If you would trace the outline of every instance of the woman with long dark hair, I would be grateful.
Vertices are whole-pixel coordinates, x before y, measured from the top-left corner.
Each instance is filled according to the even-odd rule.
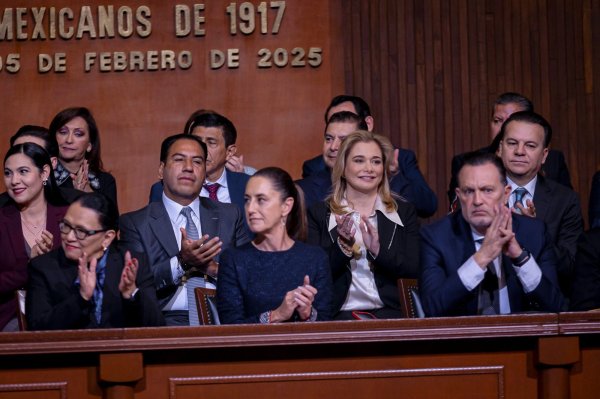
[[[104,170],[101,155],[101,149],[99,132],[93,114],[85,107],[72,107],[59,112],[51,121],[49,129],[50,135],[56,139],[59,151],[58,162],[54,172],[57,184],[62,187],[72,187],[83,192],[100,192],[113,201],[118,210],[116,181],[113,176]]]
[[[59,222],[66,212],[66,204],[57,190],[52,171],[51,160],[46,150],[34,143],[24,143],[10,147],[4,159],[4,182],[10,199],[0,210],[0,282],[0,330],[15,331],[18,327],[16,317],[17,307],[14,292],[25,287],[28,279],[27,266],[29,260],[52,250],[60,245]]]

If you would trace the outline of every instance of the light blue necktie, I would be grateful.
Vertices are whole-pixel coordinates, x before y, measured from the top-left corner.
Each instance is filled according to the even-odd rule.
[[[525,207],[525,203],[524,205],[523,200],[524,197],[528,192],[525,188],[521,187],[519,187],[514,191],[514,195],[515,201],[513,206],[517,212],[517,213],[521,213],[520,209],[515,205],[520,204]]]
[[[199,277],[192,277],[187,280],[186,284],[188,301],[189,323],[192,326],[198,326],[199,324],[198,312],[196,303],[196,299],[194,289],[197,287],[204,287],[205,283],[204,279]],[[183,207],[181,213],[186,219],[186,230],[188,239],[193,240],[199,240],[199,232],[192,218],[192,209],[189,207]]]

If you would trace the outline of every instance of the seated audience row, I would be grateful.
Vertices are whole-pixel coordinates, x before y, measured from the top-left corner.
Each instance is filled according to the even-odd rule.
[[[327,109],[323,154],[305,163],[304,171],[311,174],[294,185],[288,173],[276,167],[262,169],[251,178],[236,150],[237,133],[231,121],[211,110],[195,111],[186,124],[185,133],[165,138],[161,147],[159,173],[161,181],[152,187],[151,202],[140,210],[122,215],[117,226],[116,185],[113,177],[101,169],[99,133],[91,113],[86,108],[70,108],[56,115],[49,130],[29,126],[14,136],[5,159],[6,194],[1,196],[0,218],[7,218],[0,232],[0,247],[14,255],[0,261],[3,300],[0,304],[0,326],[14,331],[16,306],[12,291],[27,286],[27,316],[30,329],[80,328],[199,324],[194,291],[195,287],[217,288],[217,297],[209,301],[215,322],[240,323],[406,317],[400,309],[397,279],[419,277],[421,299],[427,316],[513,313],[523,311],[559,311],[569,309],[585,309],[594,305],[592,286],[583,298],[577,284],[584,275],[591,281],[597,257],[589,256],[593,233],[576,245],[583,228],[579,201],[574,191],[547,178],[552,131],[545,119],[531,111],[517,111],[528,100],[515,93],[507,93],[495,104],[494,119],[501,127],[491,148],[462,156],[456,166],[455,192],[460,210],[419,231],[417,216],[433,215],[438,201],[421,175],[412,152],[394,148],[386,137],[370,132],[375,124],[367,104],[357,96],[337,96]],[[114,243],[120,226],[120,243]],[[22,245],[11,236],[23,238]]]

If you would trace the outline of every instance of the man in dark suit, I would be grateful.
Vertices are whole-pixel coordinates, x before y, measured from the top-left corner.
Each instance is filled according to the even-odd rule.
[[[240,246],[249,240],[240,210],[237,206],[199,197],[206,173],[206,144],[194,135],[180,134],[166,138],[162,143],[159,175],[163,181],[163,192],[161,201],[151,203],[140,210],[121,216],[121,238],[125,246],[131,250],[147,253],[153,272],[160,306],[163,311],[167,325],[195,325],[197,321],[192,291],[187,290],[192,284],[212,288],[218,269],[218,257],[221,251],[230,246]]]
[[[533,111],[534,107],[532,102],[521,94],[509,92],[500,95],[493,105],[490,123],[490,136],[492,140],[491,144],[476,151],[482,152],[497,153],[501,139],[500,131],[503,124],[510,116],[512,113],[522,111]],[[548,154],[542,166],[542,172],[544,176],[569,188],[572,188],[570,177],[563,153],[557,150],[549,150]],[[455,192],[457,185],[457,174],[464,161],[465,153],[454,156],[451,163],[451,178],[448,191],[448,195],[450,206],[450,211],[454,211],[459,203]]]
[[[429,316],[450,316],[484,314],[504,314],[532,310],[559,312],[564,301],[558,286],[554,251],[543,222],[538,220],[514,214],[504,205],[510,193],[502,163],[493,153],[474,153],[465,156],[465,162],[459,172],[457,193],[462,210],[447,216],[441,220],[422,229],[421,256],[420,294],[425,313]]]
[[[347,111],[341,111],[332,115],[326,125],[324,135],[323,154],[319,157],[324,163],[325,167],[321,170],[315,172],[309,176],[296,182],[302,189],[304,193],[306,208],[310,208],[314,203],[322,201],[329,195],[332,188],[331,171],[335,163],[340,145],[347,135],[357,130],[367,130],[367,126],[366,122],[353,112]]]
[[[533,112],[523,111],[512,114],[504,123],[501,132],[500,155],[507,172],[507,180],[512,189],[507,204],[515,211],[524,215],[537,218],[545,222],[556,254],[559,280],[563,294],[568,297],[570,293],[577,241],[583,230],[583,221],[580,203],[577,195],[573,190],[544,177],[540,172],[548,153],[552,135],[552,130],[548,122],[543,117]]]
[[[244,208],[244,197],[245,187],[250,175],[230,170],[226,167],[228,160],[235,156],[237,149],[236,145],[237,133],[236,128],[230,120],[214,111],[202,110],[196,112],[187,120],[185,132],[199,137],[207,146],[208,153],[206,161],[206,180],[199,195],[221,202],[236,204],[242,211]],[[151,190],[150,201],[159,201],[162,196],[162,188],[160,183],[156,183]]]
[[[416,207],[418,216],[426,218],[434,214],[437,209],[437,197],[428,185],[419,169],[414,152],[406,149],[395,149],[391,168],[390,190],[402,196]],[[331,178],[330,174],[334,164],[339,142],[334,141],[328,142],[327,126],[326,126],[323,153],[303,163],[303,179],[315,175],[315,179],[309,182],[302,183],[301,187],[310,191],[309,186],[318,187],[317,194],[314,198],[309,198],[310,202],[323,200],[327,195],[331,186]],[[361,97],[345,95],[339,95],[332,100],[325,114],[325,123],[328,125],[333,115],[342,112],[351,112],[358,116],[364,123],[359,129],[372,131],[374,126],[374,120],[368,105]],[[348,131],[343,134],[344,137],[352,131]]]

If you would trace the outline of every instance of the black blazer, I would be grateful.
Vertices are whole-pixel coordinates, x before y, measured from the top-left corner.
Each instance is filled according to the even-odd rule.
[[[117,190],[116,181],[112,174],[102,171],[97,171],[99,172],[94,172],[98,179],[100,184],[99,190],[93,189],[95,191],[103,194],[112,201],[116,208],[118,214],[118,209]],[[58,187],[61,188],[74,189],[73,182],[70,176]],[[67,194],[65,199],[69,202],[69,198],[73,198],[73,194]]]
[[[561,289],[566,296],[570,296],[573,270],[577,248],[577,242],[583,231],[583,219],[578,195],[573,190],[546,178],[538,175],[533,201],[536,209],[536,218],[545,222],[549,234],[552,240],[557,259],[557,270]]]
[[[376,259],[370,259],[374,268],[374,276],[379,295],[385,306],[396,309],[400,309],[397,281],[400,278],[416,278],[418,274],[419,260],[419,227],[414,206],[408,202],[398,201],[398,214],[404,227],[395,224],[385,217],[381,212],[377,212],[378,231],[380,243],[380,251]],[[337,244],[337,229],[328,232],[328,223],[331,212],[326,202],[319,202],[309,209],[308,215],[309,227],[308,243],[320,246],[328,253],[333,282],[333,309],[335,313],[340,310],[347,296],[352,277],[350,266],[350,259],[342,252]]]
[[[62,248],[34,258],[29,265],[30,278],[26,298],[26,313],[29,329],[36,330],[102,328],[156,326],[163,325],[164,321],[158,306],[151,272],[145,254],[131,254],[139,260],[139,267],[136,279],[136,284],[139,290],[132,301],[123,299],[118,287],[124,264],[124,251],[119,250],[114,246],[110,246],[106,267],[101,323],[96,323],[92,301],[85,301],[81,296],[75,282],[78,276],[77,263],[66,258]]]

